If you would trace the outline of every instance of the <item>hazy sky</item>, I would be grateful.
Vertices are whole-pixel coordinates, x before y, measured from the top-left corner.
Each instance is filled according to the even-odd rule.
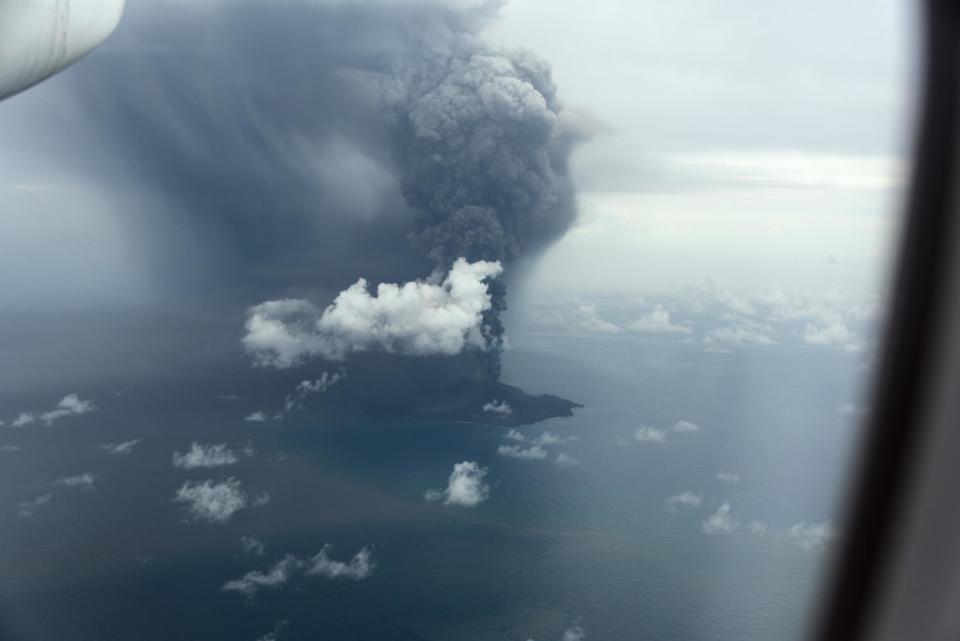
[[[818,0],[808,2],[597,0],[584,5],[543,0],[517,0],[507,3],[490,34],[505,43],[531,47],[550,61],[568,107],[594,116],[599,133],[574,156],[574,173],[580,191],[581,223],[538,264],[534,288],[589,291],[658,291],[712,277],[730,287],[758,290],[776,286],[808,294],[832,287],[855,295],[873,293],[881,283],[888,236],[896,227],[896,208],[901,195],[914,89],[916,20],[911,4],[900,0],[837,2]]]

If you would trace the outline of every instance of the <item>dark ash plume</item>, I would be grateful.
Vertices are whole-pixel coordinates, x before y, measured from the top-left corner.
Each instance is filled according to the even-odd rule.
[[[573,139],[561,126],[561,108],[548,63],[529,52],[494,48],[470,33],[456,33],[440,47],[423,50],[393,65],[383,84],[384,116],[394,135],[396,164],[401,169],[401,189],[406,202],[419,213],[410,237],[412,247],[433,261],[439,271],[446,272],[456,259],[499,261],[506,265],[522,255],[541,249],[564,234],[576,215],[574,191],[567,167]],[[504,329],[499,317],[506,307],[504,282],[491,282],[492,307],[484,313],[484,329],[489,342],[488,374],[497,379]]]

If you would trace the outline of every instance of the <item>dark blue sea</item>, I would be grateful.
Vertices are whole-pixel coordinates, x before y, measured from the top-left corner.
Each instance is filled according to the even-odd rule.
[[[529,442],[548,430],[565,441],[546,446],[547,458],[523,460],[496,455],[507,429],[466,423],[293,411],[282,421],[245,422],[251,411],[274,411],[282,399],[219,376],[217,352],[189,366],[130,366],[124,376],[83,375],[110,369],[97,362],[98,345],[81,345],[54,375],[34,363],[9,339],[0,401],[0,510],[0,636],[4,641],[303,640],[559,641],[577,624],[592,641],[787,641],[800,638],[832,545],[806,545],[791,529],[799,523],[843,525],[835,513],[857,431],[840,407],[859,400],[861,354],[783,344],[715,353],[674,337],[522,332],[511,333],[502,379],[531,393],[552,393],[583,404],[574,415],[518,428]],[[282,586],[260,589],[252,599],[220,587],[252,570],[267,571],[286,555],[309,558],[328,543],[330,558],[346,562],[364,546],[372,546],[374,572],[364,579],[292,576]],[[240,510],[225,523],[194,522],[174,496],[187,481],[222,481],[233,477],[253,496],[269,493],[269,503]],[[489,498],[473,508],[427,501],[425,490],[444,487],[455,462],[474,461],[488,470]],[[185,451],[192,442],[225,444],[235,452],[252,445],[233,465],[182,470],[170,462],[173,451]],[[96,403],[97,410],[19,429],[9,425],[21,410],[49,408],[69,392]],[[726,502],[733,529],[706,534],[702,524]],[[687,491],[700,497],[700,506],[670,506],[668,499]],[[663,442],[638,440],[633,432],[643,425],[663,432]],[[100,445],[141,439],[128,454],[110,454]],[[87,473],[94,475],[93,487],[63,485],[57,480]],[[261,541],[263,554],[243,552],[241,536]],[[674,432],[678,420],[695,423],[697,432]],[[556,465],[560,451],[580,464]],[[25,510],[24,504],[49,494],[46,501]],[[719,471],[737,475],[736,483],[718,478]]]

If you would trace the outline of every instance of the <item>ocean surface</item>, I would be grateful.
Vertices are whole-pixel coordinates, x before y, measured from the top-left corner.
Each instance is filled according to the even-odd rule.
[[[0,496],[0,637],[5,641],[195,640],[199,641],[279,639],[482,641],[558,641],[577,623],[592,641],[787,641],[801,637],[831,545],[803,545],[796,524],[842,523],[835,513],[856,435],[855,418],[839,408],[860,398],[862,354],[784,344],[717,352],[671,337],[522,332],[511,333],[502,379],[534,393],[552,393],[584,404],[573,416],[518,428],[529,442],[548,430],[565,441],[545,446],[545,459],[525,460],[497,456],[507,430],[474,424],[375,417],[326,416],[305,408],[279,421],[245,422],[250,412],[273,409],[208,366],[126,381],[65,375],[42,387],[25,383],[0,395]],[[375,569],[362,580],[294,575],[283,586],[260,589],[252,599],[221,586],[254,570],[267,571],[287,554],[308,558],[327,544],[332,559],[347,561],[363,546],[372,546]],[[269,493],[269,503],[240,510],[226,523],[193,522],[174,496],[185,482],[234,477],[251,496]],[[488,470],[489,498],[473,508],[427,501],[424,492],[445,486],[454,463],[473,460]],[[254,448],[231,466],[186,470],[171,465],[172,452],[186,450],[192,441]],[[50,406],[70,392],[95,401],[98,410],[58,420],[50,426],[9,427],[20,410]],[[732,532],[704,533],[703,523],[727,501]],[[64,486],[56,480],[86,472],[95,475],[94,488]],[[99,445],[142,439],[127,455],[109,454]],[[668,499],[685,491],[701,496],[700,506],[669,505]],[[638,441],[633,432],[644,425],[663,432],[663,441]],[[241,536],[262,541],[263,554],[243,552]],[[673,431],[678,420],[695,423],[697,432]],[[23,511],[24,504],[49,493],[50,500]],[[556,465],[560,451],[580,464]]]

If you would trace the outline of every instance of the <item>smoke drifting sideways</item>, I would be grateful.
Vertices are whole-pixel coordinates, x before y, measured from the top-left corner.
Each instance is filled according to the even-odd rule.
[[[387,60],[380,79],[382,109],[405,202],[417,213],[409,237],[411,247],[434,263],[435,271],[427,281],[379,285],[376,298],[369,295],[363,279],[340,294],[331,306],[319,315],[308,301],[269,301],[249,309],[245,344],[259,364],[285,368],[313,354],[339,361],[348,352],[379,348],[388,352],[422,356],[458,354],[463,349],[481,350],[487,378],[498,379],[504,331],[500,316],[507,306],[505,281],[494,278],[515,259],[543,248],[563,234],[576,215],[574,192],[567,164],[576,136],[561,126],[561,108],[548,63],[529,52],[499,49],[482,41],[475,32],[449,31],[446,38],[421,41],[415,53]],[[314,311],[313,329],[303,319]]]

